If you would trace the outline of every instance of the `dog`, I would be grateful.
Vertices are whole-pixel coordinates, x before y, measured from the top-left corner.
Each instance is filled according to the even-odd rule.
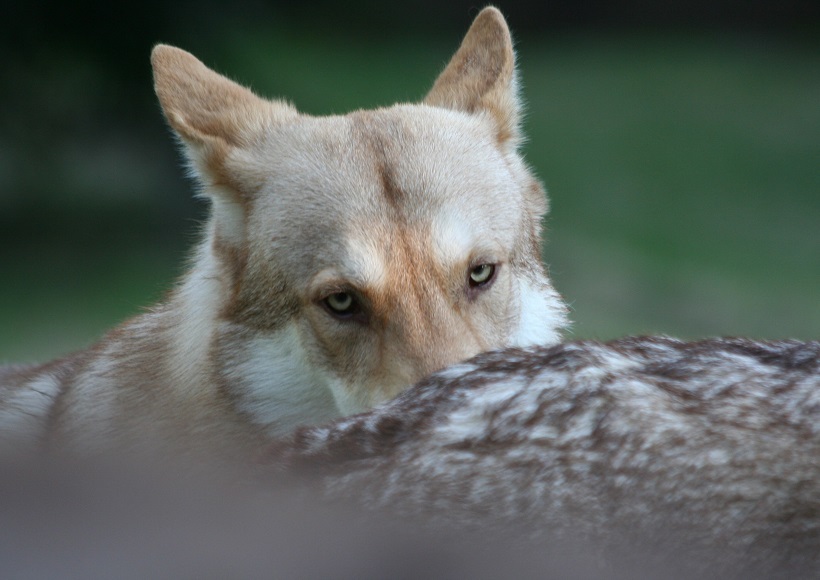
[[[820,342],[770,341],[730,338],[686,342],[664,337],[628,337],[605,343],[578,340],[553,346],[494,351],[435,374],[380,408],[324,426],[304,427],[271,447],[267,460],[273,465],[272,482],[286,475],[309,484],[311,493],[428,529],[502,538],[559,555],[564,544],[584,561],[600,559],[600,578],[624,577],[611,570],[643,570],[643,577],[728,578],[815,578],[820,568]]]
[[[548,208],[545,193],[518,151],[521,137],[515,58],[509,31],[501,12],[491,7],[479,13],[460,46],[422,102],[328,117],[306,116],[284,101],[264,99],[213,71],[182,49],[157,44],[152,53],[155,88],[167,122],[181,141],[189,166],[212,210],[188,271],[163,302],[116,328],[86,350],[38,366],[10,367],[0,371],[0,438],[8,449],[74,450],[92,454],[110,449],[175,448],[232,455],[302,424],[313,424],[373,408],[432,372],[492,348],[556,343],[567,323],[566,308],[550,281],[541,260],[541,221]]]

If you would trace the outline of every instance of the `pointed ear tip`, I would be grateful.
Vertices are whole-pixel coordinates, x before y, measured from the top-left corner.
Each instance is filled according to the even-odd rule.
[[[188,52],[179,48],[169,45],[160,43],[155,45],[151,52],[151,63],[154,70],[163,69],[174,63],[178,64],[184,62],[198,62],[198,59]]]
[[[508,28],[505,18],[499,9],[494,6],[490,5],[481,10],[473,22],[492,22],[504,28]]]
[[[171,54],[175,48],[169,45],[160,43],[155,45],[152,49],[151,54],[151,62],[154,67],[158,64],[167,59]]]
[[[500,18],[504,19],[499,9],[493,5],[488,5],[482,9],[479,13],[477,17],[489,17]]]
[[[470,44],[475,43],[480,44],[495,43],[497,42],[512,49],[512,40],[510,30],[504,17],[500,11],[493,6],[487,6],[476,16],[465,37],[464,42]]]

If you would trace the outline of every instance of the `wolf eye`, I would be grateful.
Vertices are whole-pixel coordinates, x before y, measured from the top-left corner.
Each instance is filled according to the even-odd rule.
[[[330,311],[334,314],[343,316],[353,314],[356,309],[356,302],[352,294],[347,292],[336,292],[326,297],[323,302]]]
[[[485,285],[491,281],[495,273],[496,268],[494,264],[481,264],[472,268],[469,275],[469,283],[471,287],[479,287]]]

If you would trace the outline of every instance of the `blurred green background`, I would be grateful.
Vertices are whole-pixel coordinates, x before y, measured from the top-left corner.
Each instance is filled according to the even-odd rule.
[[[551,204],[544,255],[556,285],[573,308],[574,336],[608,338],[629,333],[663,333],[688,337],[714,335],[816,338],[820,336],[820,49],[817,2],[646,1],[499,2],[516,37],[524,96],[528,104],[526,156],[548,188]],[[32,2],[1,22],[0,36],[6,44],[0,80],[0,361],[45,359],[90,344],[101,332],[159,299],[181,272],[205,211],[179,166],[179,155],[154,99],[148,56],[154,42],[170,42],[192,51],[210,66],[268,96],[285,96],[306,113],[335,113],[421,98],[456,47],[480,6],[469,2],[266,2],[177,2],[173,3]]]

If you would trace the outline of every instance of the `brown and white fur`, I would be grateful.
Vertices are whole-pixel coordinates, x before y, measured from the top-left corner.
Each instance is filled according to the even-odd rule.
[[[540,259],[541,220],[547,208],[544,192],[519,155],[519,112],[514,55],[508,27],[498,11],[489,7],[479,14],[457,52],[422,102],[328,117],[307,116],[282,101],[266,100],[212,71],[184,50],[159,44],[152,53],[156,92],[169,124],[179,137],[203,195],[211,201],[211,215],[189,271],[164,302],[115,329],[89,349],[45,365],[0,371],[0,438],[13,449],[42,444],[85,451],[149,443],[231,449],[288,431],[298,424],[315,423],[371,408],[432,372],[491,348],[555,343],[565,322],[565,307],[549,281]]]
[[[600,556],[604,565],[624,556],[657,569],[646,577],[676,577],[672,570],[702,578],[800,578],[820,575],[820,342],[713,339],[689,343],[661,337],[637,337],[602,343],[587,341],[487,353],[433,375],[378,409],[324,426],[304,427],[273,447],[270,458],[281,472],[309,477],[322,495],[438,529],[476,530],[490,537],[504,535],[545,548],[565,542],[587,558]]]

